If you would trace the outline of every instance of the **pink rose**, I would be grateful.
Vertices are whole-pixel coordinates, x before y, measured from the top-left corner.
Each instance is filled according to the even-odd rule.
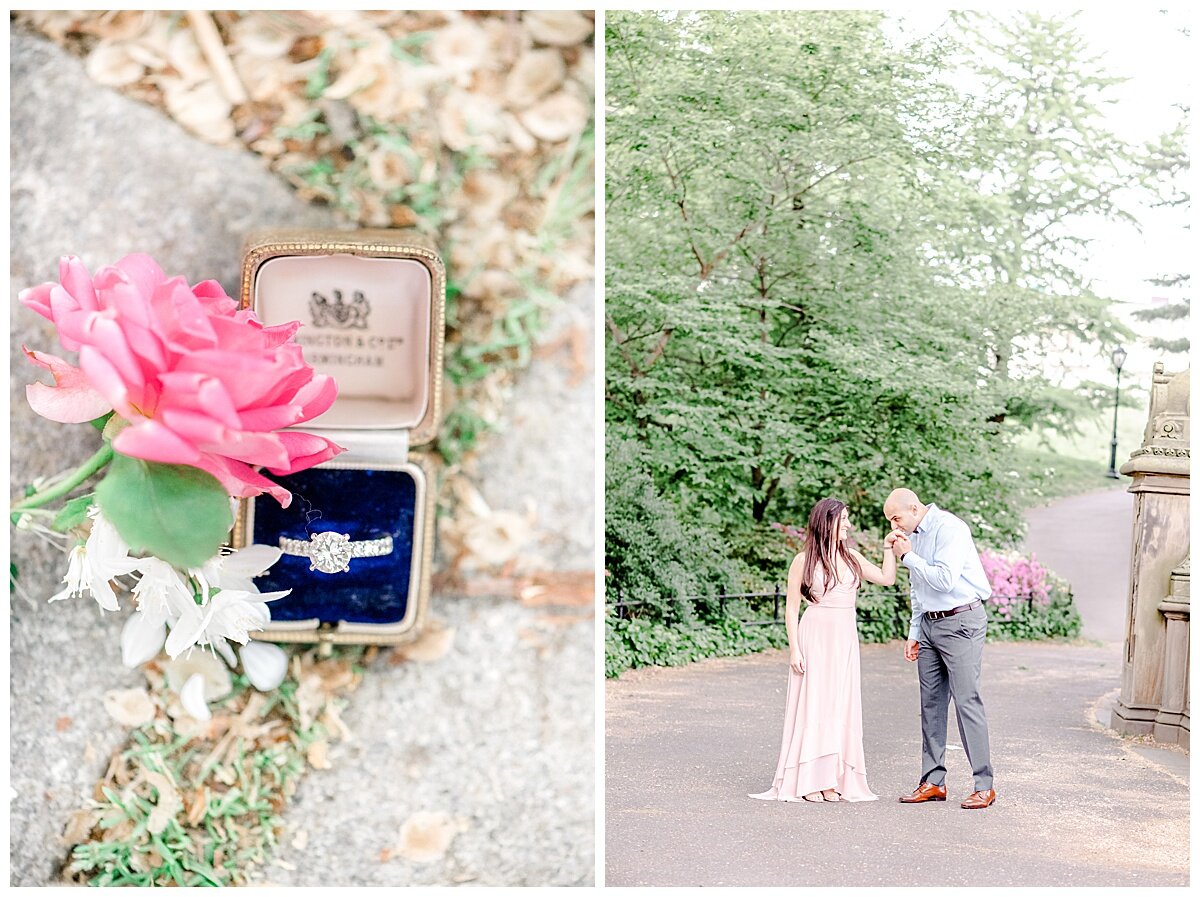
[[[314,373],[293,338],[299,322],[266,328],[250,310],[241,310],[214,280],[189,287],[183,277],[168,278],[148,255],[134,254],[98,271],[93,279],[77,257],[64,257],[60,263],[60,283],[46,283],[21,292],[20,301],[55,324],[62,348],[80,353],[78,368],[52,355],[25,350],[31,361],[51,371],[56,386],[36,382],[27,388],[28,401],[37,413],[59,422],[84,422],[113,411],[129,424],[113,438],[113,448],[120,453],[149,461],[193,466],[213,474],[234,498],[269,493],[287,507],[292,494],[254,470],[259,466],[281,476],[314,466],[345,450],[329,440],[305,433],[276,431],[314,418],[330,407],[338,392],[331,376]]]

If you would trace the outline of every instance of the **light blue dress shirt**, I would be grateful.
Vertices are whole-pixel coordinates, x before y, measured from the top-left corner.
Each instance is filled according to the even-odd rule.
[[[931,503],[921,523],[910,537],[912,549],[904,555],[902,562],[909,570],[912,605],[909,640],[918,640],[922,615],[928,611],[946,611],[977,600],[987,601],[992,590],[985,574],[968,525],[963,520]]]

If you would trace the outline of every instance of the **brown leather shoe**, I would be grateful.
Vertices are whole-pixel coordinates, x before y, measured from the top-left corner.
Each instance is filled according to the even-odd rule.
[[[965,809],[980,809],[989,807],[996,800],[996,792],[992,789],[984,791],[975,791],[962,802],[961,807]]]
[[[900,796],[899,801],[903,803],[918,803],[932,801],[945,801],[947,793],[945,786],[939,786],[926,782],[922,782],[918,788],[911,794]]]

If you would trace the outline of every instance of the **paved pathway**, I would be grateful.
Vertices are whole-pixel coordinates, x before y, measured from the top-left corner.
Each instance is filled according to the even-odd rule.
[[[1122,487],[1071,497],[1027,513],[1028,528],[1025,544],[1041,561],[1072,584],[1077,605],[1083,618],[1083,637],[1107,642],[1124,642],[1126,622],[1126,597],[1128,593],[1133,515],[1133,495]]]
[[[1184,752],[1119,738],[1102,726],[1119,687],[1123,614],[1114,610],[1128,576],[1128,552],[1092,548],[1128,545],[1130,496],[1121,490],[1074,497],[1032,514],[1029,547],[1073,582],[1092,644],[992,643],[984,651],[984,695],[990,719],[998,801],[989,811],[961,811],[957,802],[971,790],[969,770],[953,722],[949,736],[949,802],[904,806],[895,797],[915,786],[919,768],[918,688],[914,668],[901,659],[900,644],[862,646],[864,735],[869,781],[881,800],[858,804],[763,803],[745,795],[768,788],[776,760],[786,684],[785,651],[708,661],[682,668],[635,670],[606,685],[606,885],[1006,885],[1185,886],[1188,882],[1189,763]]]
[[[606,688],[606,885],[932,885],[936,886],[1009,885],[1183,886],[1187,884],[1189,796],[1186,755],[1163,749],[1138,748],[1100,728],[1092,708],[1110,704],[1119,675],[1119,647],[992,643],[985,652],[984,675],[999,799],[988,811],[961,811],[957,801],[913,806],[899,804],[895,797],[915,786],[919,768],[918,690],[914,670],[900,656],[900,643],[863,646],[863,700],[868,778],[880,801],[855,804],[764,803],[745,796],[769,787],[777,755],[786,680],[784,651],[774,651],[743,658],[706,661],[683,668],[632,670]],[[964,753],[952,747],[947,756],[949,795],[960,800],[972,789]],[[961,744],[951,723],[950,745]]]

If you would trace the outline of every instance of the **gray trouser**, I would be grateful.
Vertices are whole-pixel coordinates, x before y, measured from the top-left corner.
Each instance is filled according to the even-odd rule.
[[[980,693],[981,661],[987,626],[987,614],[982,605],[969,611],[936,620],[922,617],[919,636],[918,671],[920,685],[922,741],[922,781],[941,786],[945,784],[946,773],[945,760],[948,709],[949,701],[953,697],[961,740],[973,773],[975,791],[993,788],[987,720]]]

